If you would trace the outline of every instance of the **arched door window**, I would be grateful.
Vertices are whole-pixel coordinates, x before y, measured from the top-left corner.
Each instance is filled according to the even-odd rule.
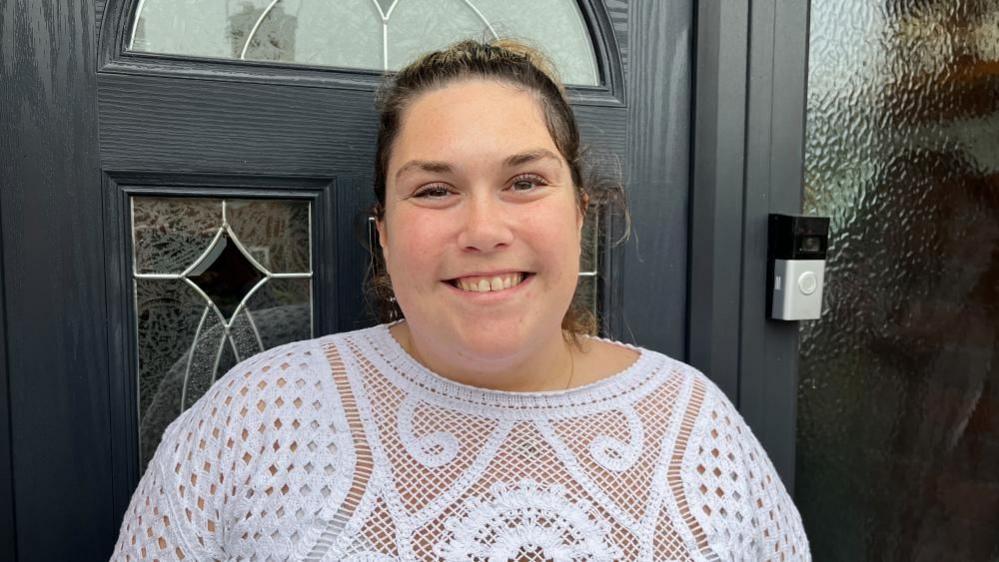
[[[553,61],[564,82],[576,85],[600,85],[600,75],[589,33],[577,3],[571,0],[536,2],[529,0],[218,0],[214,1],[174,0],[142,0],[137,4],[130,31],[128,51],[234,60],[265,61],[307,66],[381,70],[396,70],[421,53],[470,37],[483,39],[513,36],[541,48]]]

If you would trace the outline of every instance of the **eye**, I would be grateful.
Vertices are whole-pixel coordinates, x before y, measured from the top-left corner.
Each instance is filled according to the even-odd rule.
[[[413,194],[413,197],[428,199],[442,199],[451,193],[447,186],[438,184],[427,186]]]
[[[528,192],[539,186],[548,185],[544,178],[533,174],[524,174],[514,177],[511,183],[511,190],[518,192]]]

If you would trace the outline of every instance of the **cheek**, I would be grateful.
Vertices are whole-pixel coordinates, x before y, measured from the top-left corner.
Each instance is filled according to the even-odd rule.
[[[438,257],[446,245],[445,241],[448,235],[446,231],[446,222],[426,216],[415,210],[400,211],[388,224],[389,249],[387,263],[390,275],[395,279],[413,278],[433,272],[439,265]]]
[[[575,216],[562,212],[532,214],[528,230],[531,234],[532,244],[547,263],[552,266],[556,266],[558,273],[574,279],[578,271],[579,260],[581,251],[581,240]]]

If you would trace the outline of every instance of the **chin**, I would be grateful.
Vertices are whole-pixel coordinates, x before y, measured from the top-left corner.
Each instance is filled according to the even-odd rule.
[[[531,347],[542,343],[541,326],[534,326],[533,331],[522,321],[504,322],[486,320],[470,323],[469,328],[457,330],[458,334],[457,341],[462,341],[463,353],[483,361],[503,361],[529,353]]]
[[[496,361],[502,361],[518,355],[524,352],[525,348],[525,342],[520,341],[510,338],[499,340],[484,338],[465,339],[463,353],[468,355],[472,358],[485,362]]]

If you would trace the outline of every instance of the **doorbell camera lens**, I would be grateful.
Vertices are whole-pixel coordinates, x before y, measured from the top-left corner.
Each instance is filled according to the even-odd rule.
[[[800,251],[807,252],[817,252],[821,250],[821,239],[816,236],[807,236],[800,239]]]

